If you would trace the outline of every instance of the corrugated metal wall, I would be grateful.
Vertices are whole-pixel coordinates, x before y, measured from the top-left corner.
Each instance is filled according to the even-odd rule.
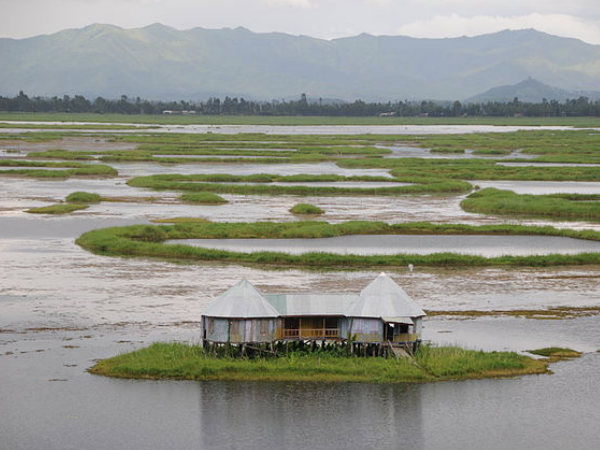
[[[204,328],[206,331],[206,339],[210,341],[217,342],[227,342],[229,335],[229,320],[221,318],[212,318],[204,317]]]
[[[383,323],[380,319],[364,318],[352,318],[348,319],[351,324],[351,334],[353,335],[356,342],[383,342],[383,332],[384,330]]]
[[[271,342],[280,338],[281,319],[232,319],[204,317],[203,326],[206,331],[206,339],[213,342],[250,343],[262,343]]]

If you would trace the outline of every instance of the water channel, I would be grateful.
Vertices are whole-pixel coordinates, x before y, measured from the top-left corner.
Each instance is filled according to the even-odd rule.
[[[339,254],[370,255],[391,255],[401,253],[425,255],[445,252],[492,257],[507,255],[525,256],[530,255],[565,254],[574,254],[586,252],[600,252],[600,242],[552,236],[507,236],[453,235],[351,235],[327,238],[303,239],[188,239],[167,241],[167,243],[189,245],[206,248],[239,252],[252,252],[267,251],[300,254],[312,252],[321,252]]]

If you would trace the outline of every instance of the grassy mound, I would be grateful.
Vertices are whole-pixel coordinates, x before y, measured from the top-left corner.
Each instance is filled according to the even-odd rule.
[[[528,350],[528,354],[529,353],[541,356],[548,357],[552,361],[581,357],[582,353],[568,348],[554,347],[547,347],[543,348],[534,350]]]
[[[289,211],[294,214],[303,215],[319,215],[324,213],[324,210],[314,205],[305,203],[300,203],[293,206]]]
[[[380,383],[423,382],[478,378],[501,377],[546,373],[548,363],[514,353],[473,351],[454,347],[440,347],[422,346],[416,354],[414,360],[406,358],[395,359],[350,357],[336,355],[325,352],[303,353],[291,353],[276,357],[253,359],[214,357],[205,353],[201,347],[175,343],[156,343],[147,348],[100,361],[90,369],[91,373],[107,376],[125,378],[247,381],[360,382]]]
[[[94,193],[90,193],[81,191],[77,191],[70,194],[66,197],[66,202],[71,203],[78,203],[82,204],[91,203],[98,203],[102,201],[102,197],[98,194]]]

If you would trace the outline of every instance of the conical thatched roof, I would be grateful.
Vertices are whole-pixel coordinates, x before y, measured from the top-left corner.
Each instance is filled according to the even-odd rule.
[[[208,306],[203,312],[203,315],[209,317],[242,318],[275,318],[279,316],[278,312],[252,284],[247,279],[242,279]]]
[[[421,317],[426,315],[419,305],[410,298],[403,289],[388,276],[382,272],[378,277],[362,290],[358,299],[349,309],[347,316],[352,317],[389,318],[402,318]]]

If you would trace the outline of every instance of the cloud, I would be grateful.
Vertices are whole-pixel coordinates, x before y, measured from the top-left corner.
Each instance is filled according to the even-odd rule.
[[[366,3],[371,4],[377,6],[390,6],[391,4],[391,0],[364,0]]]
[[[313,0],[264,0],[268,3],[273,5],[282,6],[287,6],[307,8],[313,6]]]
[[[554,35],[577,38],[593,44],[600,44],[600,26],[591,22],[587,22],[580,18],[565,14],[544,14],[534,13],[520,16],[496,16],[480,15],[467,17],[456,14],[441,16],[435,16],[429,19],[415,21],[404,25],[397,29],[397,33],[417,37],[441,38],[446,37],[472,36],[509,29],[513,30],[531,28]]]

